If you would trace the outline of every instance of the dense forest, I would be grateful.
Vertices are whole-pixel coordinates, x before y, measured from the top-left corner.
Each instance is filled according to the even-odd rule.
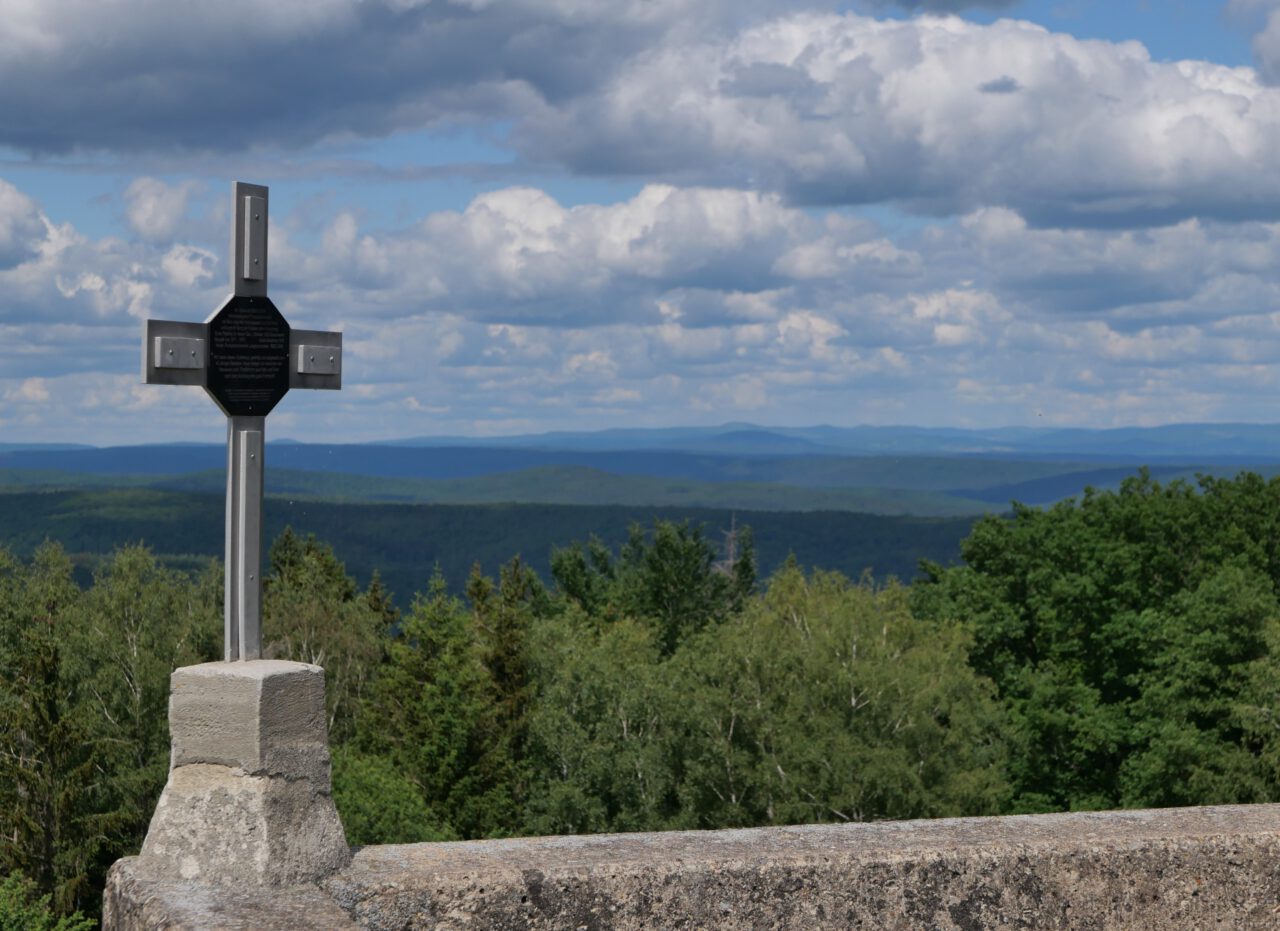
[[[911,586],[807,568],[792,560],[759,579],[750,533],[744,528],[730,560],[699,524],[659,520],[612,547],[590,538],[554,552],[545,579],[516,557],[491,578],[478,570],[456,591],[438,574],[400,611],[377,575],[359,587],[325,541],[286,528],[271,546],[264,636],[270,656],[320,663],[326,669],[335,797],[352,844],[554,833],[649,830],[1280,800],[1280,482],[1251,475],[1162,485],[1143,472],[1114,492],[1088,492],[1079,500],[981,520],[962,544],[960,565],[930,564]],[[139,846],[168,765],[166,710],[170,669],[220,657],[222,576],[216,562],[193,574],[167,567],[141,546],[119,548],[81,588],[65,551],[49,543],[25,559],[0,550],[0,877],[0,926],[8,909],[44,914],[47,927],[75,927],[76,910],[95,913],[106,867]]]
[[[594,534],[614,550],[626,542],[630,525],[658,520],[699,525],[716,541],[737,522],[751,525],[762,574],[770,574],[792,554],[804,565],[833,569],[857,577],[869,566],[878,578],[912,579],[921,558],[948,563],[959,558],[959,542],[970,532],[975,517],[947,518],[865,514],[846,511],[761,511],[643,506],[584,506],[511,503],[476,505],[357,503],[267,496],[264,516],[268,540],[277,537],[287,525],[303,535],[313,534],[331,544],[346,569],[364,586],[376,569],[399,605],[406,608],[437,568],[454,591],[463,588],[475,563],[491,574],[518,553],[544,580],[549,578],[551,551]],[[223,494],[137,488],[0,492],[0,545],[27,559],[44,540],[59,541],[72,559],[78,581],[87,586],[103,558],[119,546],[145,541],[163,565],[192,570],[224,552],[225,506]]]

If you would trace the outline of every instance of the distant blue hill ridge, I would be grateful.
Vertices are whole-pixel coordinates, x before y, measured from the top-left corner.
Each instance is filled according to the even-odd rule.
[[[308,471],[433,478],[481,476],[554,465],[588,467],[620,475],[668,476],[711,481],[791,481],[790,474],[838,473],[840,461],[853,457],[940,457],[1063,462],[1131,467],[1143,464],[1241,466],[1280,462],[1280,424],[1181,424],[1101,430],[1014,427],[990,429],[858,426],[765,427],[733,422],[718,427],[630,428],[577,433],[565,432],[491,438],[421,437],[367,444],[313,444],[286,438],[269,443],[271,466]],[[0,469],[51,470],[108,474],[177,474],[223,467],[226,455],[221,444],[166,444],[99,448],[72,444],[0,443]],[[830,484],[801,478],[797,484]]]
[[[837,426],[777,427],[734,422],[712,427],[622,428],[584,432],[557,432],[496,437],[417,437],[379,442],[379,446],[425,447],[524,448],[609,451],[655,449],[753,454],[968,455],[1076,457],[1089,460],[1130,460],[1136,457],[1227,461],[1280,460],[1280,424],[1180,424],[1102,429],[1014,427],[982,429],[898,426]]]
[[[491,447],[412,447],[345,445],[285,444],[268,446],[267,467],[388,477],[457,478],[497,474],[544,466],[561,465],[584,466],[619,475],[669,476],[709,481],[752,477],[740,463],[764,457],[720,456],[679,451],[651,450],[597,451]],[[0,453],[0,469],[29,470],[57,470],[96,474],[130,474],[147,475],[178,474],[218,468],[225,464],[225,451],[219,446],[141,446],[78,450],[24,450]]]
[[[8,443],[0,442],[0,452],[31,450],[51,451],[85,449],[92,449],[96,447],[82,444],[42,443]]]

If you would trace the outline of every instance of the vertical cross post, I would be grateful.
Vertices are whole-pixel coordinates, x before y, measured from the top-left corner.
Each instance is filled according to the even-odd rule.
[[[224,657],[227,661],[261,659],[262,559],[262,527],[265,441],[265,416],[228,414],[224,608]],[[230,240],[232,288],[234,296],[267,296],[268,189],[264,186],[236,182],[233,187],[234,213]]]
[[[228,416],[228,478],[226,498],[226,559],[224,612],[225,661],[261,658],[262,553],[263,472],[265,417]]]
[[[341,333],[292,329],[268,297],[268,188],[236,181],[233,188],[233,216],[230,243],[232,295],[202,324],[147,320],[143,343],[143,373],[146,383],[201,385],[227,417],[227,472],[224,613],[224,654],[226,662],[262,658],[262,558],[265,434],[265,417],[290,388],[340,389],[341,385]]]

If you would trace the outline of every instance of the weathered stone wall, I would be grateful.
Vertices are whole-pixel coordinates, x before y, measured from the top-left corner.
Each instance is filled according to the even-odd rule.
[[[619,835],[371,847],[358,850],[349,866],[317,885],[259,891],[144,880],[132,859],[117,863],[108,882],[106,928],[360,928],[379,929],[652,928],[1075,929],[1280,929],[1280,805],[1232,807],[884,823],[688,833]]]

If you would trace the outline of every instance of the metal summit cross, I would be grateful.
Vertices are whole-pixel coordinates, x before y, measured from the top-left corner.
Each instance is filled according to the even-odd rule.
[[[232,293],[204,323],[146,320],[143,344],[143,374],[147,384],[201,385],[224,413],[228,421],[224,618],[226,662],[261,658],[263,483],[265,417],[291,388],[341,389],[341,332],[293,330],[267,296],[268,188],[236,181],[233,187],[234,215],[231,238]]]

